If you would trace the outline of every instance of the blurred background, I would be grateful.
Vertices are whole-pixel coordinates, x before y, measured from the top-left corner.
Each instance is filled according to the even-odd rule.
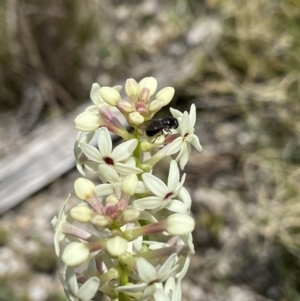
[[[189,271],[183,283],[183,301],[235,301],[300,300],[300,196],[300,137],[300,0],[177,0],[173,1],[67,0],[2,0],[0,7],[0,181],[19,193],[18,200],[8,192],[1,196],[0,203],[11,197],[0,219],[0,301],[59,301],[66,300],[55,274],[56,267],[50,222],[69,193],[73,193],[73,182],[79,175],[71,163],[58,174],[50,176],[27,194],[24,181],[33,175],[27,171],[28,166],[35,166],[34,182],[49,170],[43,164],[49,154],[65,148],[65,138],[55,139],[47,150],[38,147],[57,133],[73,126],[73,111],[88,101],[92,83],[98,82],[101,86],[123,84],[130,77],[139,80],[147,75],[157,77],[159,88],[172,85],[177,90],[171,106],[181,110],[188,110],[192,102],[197,106],[196,132],[203,147],[202,153],[194,153],[185,170],[187,174],[186,185],[193,199],[192,214],[196,221],[194,236],[196,253],[193,257]],[[74,142],[76,133],[70,132],[70,139]],[[162,172],[167,172],[168,164],[162,166]],[[15,180],[25,170],[22,179]],[[60,165],[59,157],[53,165]],[[67,156],[73,157],[71,148]],[[19,161],[26,162],[25,168]],[[169,115],[167,109],[162,115]]]

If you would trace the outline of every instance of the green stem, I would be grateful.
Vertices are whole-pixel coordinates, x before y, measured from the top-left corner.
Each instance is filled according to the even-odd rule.
[[[119,266],[121,270],[120,285],[122,286],[127,285],[129,281],[128,280],[129,271],[125,266],[120,263]],[[119,301],[128,301],[128,296],[122,292],[120,292],[119,295]]]
[[[120,292],[119,295],[119,301],[128,301],[128,299],[126,295],[122,292]]]

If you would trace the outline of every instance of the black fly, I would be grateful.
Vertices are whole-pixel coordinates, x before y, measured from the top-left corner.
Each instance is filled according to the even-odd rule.
[[[178,122],[176,118],[172,117],[166,117],[164,118],[158,119],[154,119],[148,122],[150,123],[145,127],[145,132],[148,137],[152,137],[160,133],[162,134],[164,130],[169,134],[171,133],[171,130],[169,129],[174,129],[178,128]]]

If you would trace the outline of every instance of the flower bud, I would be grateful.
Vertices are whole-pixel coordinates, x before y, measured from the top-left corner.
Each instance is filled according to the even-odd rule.
[[[89,180],[84,178],[78,178],[74,183],[74,187],[76,195],[82,200],[86,200],[88,199],[94,194],[96,189],[94,184]]]
[[[193,218],[185,214],[176,213],[171,215],[167,218],[167,231],[172,235],[181,235],[186,234],[192,231],[194,231],[193,230],[195,226],[195,222]]]
[[[129,223],[137,221],[140,215],[140,211],[136,209],[132,208],[128,209],[124,211],[122,216],[123,220],[125,223]]]
[[[106,199],[106,205],[116,205],[119,201],[117,197],[113,194],[110,194]]]
[[[155,141],[152,143],[155,145],[160,145],[164,144],[166,138],[165,135],[159,135],[155,137]]]
[[[89,248],[83,243],[79,242],[71,242],[65,249],[62,255],[62,259],[65,264],[69,266],[77,266],[81,264],[87,260],[89,256],[90,252]]]
[[[136,190],[138,182],[138,178],[137,178],[136,174],[131,174],[126,176],[122,179],[121,186],[121,191],[130,196],[134,194]]]
[[[101,124],[101,122],[97,115],[91,112],[84,112],[80,114],[74,119],[76,129],[86,132],[96,130]]]
[[[134,79],[130,78],[131,79],[127,79],[125,85],[125,91],[126,93],[129,97],[138,95],[140,90],[140,86],[138,84]]]
[[[157,88],[157,80],[153,77],[145,77],[147,78],[143,78],[139,83],[140,89],[146,88],[149,89],[150,93],[150,96],[154,94]]]
[[[130,113],[134,111],[134,107],[133,106],[130,102],[123,100],[121,100],[118,104],[118,109],[119,107],[121,111],[122,110],[127,113]]]
[[[165,87],[156,94],[156,99],[162,100],[163,102],[163,106],[164,106],[168,105],[171,101],[174,95],[175,91],[176,90],[172,87]]]
[[[136,112],[132,112],[131,114],[130,112],[128,119],[129,119],[129,123],[130,123],[134,125],[139,125],[143,123],[144,122],[144,118],[140,113]]]
[[[152,144],[145,140],[143,140],[140,144],[140,148],[142,152],[147,152],[153,148],[153,144]]]
[[[110,217],[103,215],[99,214],[95,214],[97,215],[94,215],[90,221],[94,226],[99,227],[105,227],[109,225],[111,225],[112,221]]]
[[[152,170],[153,166],[149,164],[141,164],[140,168],[145,172],[150,172]]]
[[[123,254],[127,251],[128,242],[123,238],[119,236],[114,236],[116,237],[110,238],[108,239],[106,243],[106,250],[110,255],[115,257],[119,256]]]
[[[106,103],[110,105],[115,106],[118,104],[121,99],[120,93],[116,90],[110,87],[104,87],[100,88],[100,94],[103,99]]]
[[[163,106],[164,105],[162,100],[156,100],[152,101],[149,105],[149,111],[152,111],[150,112],[154,113],[160,110]]]
[[[84,204],[81,204],[71,208],[70,213],[71,217],[75,220],[84,223],[86,223],[90,221],[92,215],[92,211],[89,207]]]

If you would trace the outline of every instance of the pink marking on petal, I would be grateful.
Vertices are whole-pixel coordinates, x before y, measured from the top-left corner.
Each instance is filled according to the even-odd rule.
[[[145,103],[143,104],[148,104],[150,97],[150,90],[147,88],[143,88],[140,93],[138,98],[138,102]]]
[[[121,122],[120,122],[118,118],[116,118],[116,117],[112,111],[107,108],[102,108],[104,107],[100,108],[99,107],[99,111],[106,120],[107,121],[117,127],[121,128],[123,127]]]
[[[180,136],[180,134],[169,134],[171,135],[167,135],[165,140],[164,143],[165,144],[169,144],[173,142],[174,140]]]
[[[118,213],[119,212],[121,212],[122,213],[125,209],[127,206],[127,202],[123,199],[121,199],[116,206],[117,206]]]
[[[118,216],[116,208],[114,205],[107,205],[109,206],[105,206],[102,210],[102,213],[107,216],[108,216],[113,219],[114,219]]]

